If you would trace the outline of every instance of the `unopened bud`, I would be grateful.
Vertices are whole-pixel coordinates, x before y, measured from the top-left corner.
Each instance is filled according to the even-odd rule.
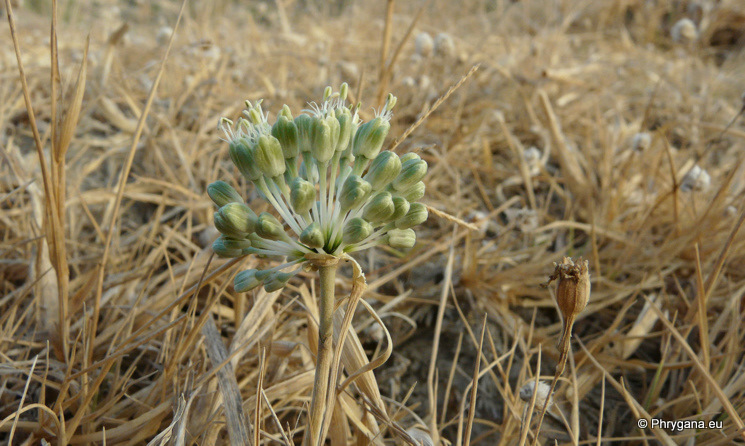
[[[369,237],[373,230],[373,228],[371,224],[362,218],[354,218],[348,221],[343,231],[343,241],[347,244],[354,244],[362,241]]]
[[[425,193],[425,186],[423,182],[419,180],[419,182],[410,187],[409,189],[402,192],[398,192],[398,195],[406,199],[412,203],[417,201],[423,197]]]
[[[220,208],[216,214],[215,223],[218,230],[226,235],[238,238],[247,234],[254,232],[257,218],[255,213],[244,203],[237,203],[233,202],[227,204]]]
[[[301,114],[294,119],[298,132],[298,144],[300,152],[311,152],[311,140],[312,128],[314,124],[314,119],[310,116],[306,114]]]
[[[395,196],[392,198],[394,205],[395,209],[393,213],[390,218],[391,221],[395,221],[405,216],[409,212],[410,208],[410,204],[407,200],[402,197]]]
[[[264,288],[266,292],[272,292],[277,291],[285,286],[293,274],[278,272],[272,274],[268,277],[264,283]]]
[[[395,190],[400,191],[407,190],[421,180],[426,174],[428,166],[424,160],[418,159],[410,159],[402,163],[400,174],[394,179],[392,184]]]
[[[254,149],[244,137],[229,143],[229,154],[233,163],[245,178],[253,182],[261,178],[262,174],[255,161],[254,153]]]
[[[268,177],[273,178],[284,174],[286,167],[281,145],[278,139],[270,135],[263,135],[259,137],[255,153],[255,161],[260,170]]]
[[[313,123],[311,137],[311,152],[313,156],[318,162],[322,164],[329,161],[332,158],[335,151],[335,143],[333,141],[333,130],[329,123],[330,121],[325,119],[315,118]],[[336,130],[338,139],[338,120]]]
[[[220,236],[213,242],[212,247],[213,251],[220,257],[227,258],[233,258],[238,257],[242,255],[242,250],[232,247],[228,247],[229,243],[226,243],[226,239],[225,236]]]
[[[260,237],[271,240],[279,240],[285,236],[284,230],[282,224],[272,215],[266,212],[262,212],[259,216],[256,225],[256,232]]]
[[[353,134],[352,131],[354,129],[353,118],[348,108],[341,108],[336,111],[336,115],[339,125],[339,138],[336,147],[336,151],[345,151],[348,147]]]
[[[290,200],[294,211],[299,214],[303,214],[310,211],[316,199],[316,189],[311,183],[299,177],[298,177],[292,182],[291,189]]]
[[[350,209],[353,209],[361,205],[366,199],[372,190],[372,186],[367,181],[356,175],[351,175],[346,180],[342,188],[339,198],[341,205],[341,211],[345,212]]]
[[[395,153],[386,150],[379,153],[373,161],[364,179],[368,181],[371,185],[373,190],[379,190],[386,186],[398,176],[401,171],[402,167],[400,159]]]
[[[376,223],[384,221],[390,218],[390,216],[395,212],[395,206],[392,199],[392,195],[388,191],[383,191],[374,196],[370,202],[368,203],[363,212],[363,217],[371,223]]]
[[[298,129],[292,118],[281,114],[278,116],[277,120],[272,128],[272,134],[279,142],[285,159],[291,159],[296,157],[299,153],[298,142]]]
[[[363,156],[368,159],[373,159],[377,156],[381,149],[390,128],[390,123],[381,117],[377,117],[359,126],[355,135],[353,143],[353,154],[356,156]]]
[[[401,229],[407,229],[418,225],[426,221],[428,217],[428,211],[426,206],[420,203],[412,203],[409,210],[405,216],[395,220],[396,228]]]
[[[234,287],[236,292],[246,292],[256,288],[263,282],[256,277],[257,270],[252,269],[250,270],[242,271],[237,274],[234,280]]]
[[[314,221],[303,230],[299,237],[299,241],[305,245],[311,248],[322,248],[325,244],[325,239],[319,223]]]
[[[220,180],[209,184],[207,190],[208,194],[214,203],[219,207],[221,207],[231,202],[242,203],[243,200],[236,190],[225,181]]]
[[[416,242],[416,236],[415,232],[411,229],[393,229],[388,232],[387,237],[388,244],[392,247],[398,249],[403,249],[410,248],[414,246]]]

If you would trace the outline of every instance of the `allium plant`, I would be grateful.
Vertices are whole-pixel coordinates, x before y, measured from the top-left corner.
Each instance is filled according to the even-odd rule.
[[[425,186],[422,180],[427,170],[427,163],[413,152],[400,157],[391,151],[381,150],[390,128],[391,112],[397,100],[391,94],[372,120],[363,123],[358,115],[359,105],[350,108],[346,101],[348,85],[342,84],[338,93],[327,87],[321,104],[311,103],[309,109],[294,117],[286,104],[271,125],[259,102],[246,102],[247,107],[236,123],[223,117],[219,126],[225,135],[231,159],[241,173],[274,208],[279,218],[265,211],[258,215],[247,206],[240,194],[225,181],[216,181],[208,186],[208,194],[219,209],[214,215],[215,227],[223,234],[213,243],[213,249],[220,257],[237,257],[250,254],[283,259],[278,266],[262,270],[251,269],[237,274],[234,284],[236,291],[245,292],[262,285],[267,292],[277,291],[303,269],[320,271],[320,298],[319,343],[316,372],[307,433],[311,445],[321,443],[325,433],[321,426],[330,419],[333,404],[323,407],[327,399],[330,375],[335,275],[339,259],[350,259],[349,253],[380,245],[410,249],[417,239],[413,227],[424,222],[428,215],[426,207],[417,201],[424,195]]]

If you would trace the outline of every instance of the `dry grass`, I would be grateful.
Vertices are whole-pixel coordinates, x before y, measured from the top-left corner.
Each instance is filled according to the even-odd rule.
[[[293,444],[302,438],[313,380],[315,322],[305,316],[314,312],[316,285],[309,274],[280,293],[235,293],[232,275],[264,259],[211,260],[212,208],[205,185],[220,178],[244,188],[215,129],[220,116],[236,117],[244,99],[263,99],[267,111],[317,100],[325,86],[349,82],[352,100],[363,100],[365,115],[388,90],[399,96],[388,145],[401,153],[416,149],[430,164],[424,201],[433,211],[410,253],[379,249],[359,258],[370,285],[365,296],[392,334],[393,356],[376,371],[377,389],[358,380],[342,393],[329,434],[333,444],[408,443],[428,432],[435,444],[518,444],[522,441],[546,444],[743,444],[745,405],[745,236],[741,228],[745,214],[745,129],[739,116],[745,84],[745,8],[739,0],[702,1],[700,18],[693,1],[587,0],[376,2],[357,3],[287,0],[271,2],[192,2],[187,5],[166,57],[180,2],[63,2],[55,25],[58,54],[50,58],[51,6],[14,6],[15,24],[26,86],[22,87],[8,25],[0,30],[0,233],[0,442],[70,444]],[[592,284],[591,302],[575,323],[573,351],[539,434],[519,391],[529,380],[552,378],[561,326],[551,294],[540,287],[564,254],[589,258]],[[369,358],[380,356],[387,343],[378,323],[361,311],[353,322]],[[637,417],[722,422],[722,429],[637,429]],[[455,48],[424,57],[414,54],[414,39],[421,31],[450,34]],[[674,43],[668,33],[675,22],[687,14],[701,24],[699,42]],[[477,64],[481,67],[402,140],[396,140]],[[710,185],[685,179],[695,164],[709,172]],[[651,145],[636,152],[630,143],[637,132],[650,132]],[[350,293],[352,269],[342,269],[336,288]],[[254,191],[247,191],[255,211],[264,210]],[[369,396],[377,393],[386,406],[383,411]]]

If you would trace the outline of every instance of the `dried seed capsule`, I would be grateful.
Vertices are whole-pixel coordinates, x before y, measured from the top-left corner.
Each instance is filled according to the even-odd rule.
[[[256,288],[263,282],[256,277],[257,271],[258,270],[252,269],[250,270],[242,271],[237,274],[234,280],[234,287],[237,292],[246,292]]]
[[[255,150],[247,139],[243,138],[240,138],[229,143],[229,154],[233,163],[245,178],[253,182],[257,181],[263,174],[256,164],[254,154]]]
[[[278,139],[270,135],[263,135],[259,137],[254,156],[257,165],[264,175],[268,177],[273,178],[284,174],[286,167],[281,145]]]
[[[405,198],[401,197],[394,196],[392,199],[394,204],[395,209],[393,214],[390,218],[390,221],[395,221],[405,216],[409,212],[410,208],[410,204]]]
[[[426,174],[428,166],[424,160],[418,159],[409,159],[403,163],[400,173],[392,182],[393,188],[398,191],[407,190],[421,180]]]
[[[589,277],[589,262],[580,258],[576,264],[571,258],[565,256],[560,264],[555,263],[555,269],[545,286],[558,279],[556,294],[557,304],[562,315],[564,330],[558,349],[564,354],[568,351],[572,327],[577,317],[584,309],[588,303],[591,289]]]
[[[305,245],[311,248],[322,248],[325,243],[325,239],[319,223],[314,221],[303,230],[299,237],[299,241]]]
[[[343,213],[359,206],[366,200],[372,189],[372,187],[369,182],[356,175],[351,175],[346,180],[342,188],[339,198],[341,206],[341,210]]]
[[[388,191],[383,191],[374,196],[364,209],[363,214],[364,219],[374,224],[388,220],[395,210],[395,206],[392,199],[392,195]]]
[[[299,177],[298,177],[292,182],[291,189],[290,200],[294,211],[299,214],[303,214],[310,211],[316,199],[316,189],[311,183]]]
[[[271,240],[279,240],[286,236],[282,224],[272,215],[266,212],[262,212],[259,216],[256,225],[256,232],[260,237]]]
[[[395,153],[386,150],[379,153],[373,161],[367,173],[364,177],[371,185],[373,190],[379,190],[386,186],[398,176],[401,171],[402,167],[401,161]]]
[[[373,159],[377,156],[381,149],[390,128],[390,123],[381,117],[377,117],[359,126],[355,135],[353,143],[353,154],[356,156],[363,156],[368,159]]]
[[[343,241],[347,244],[356,244],[366,239],[373,232],[373,228],[371,224],[362,218],[354,218],[348,221],[343,231]]]
[[[396,220],[395,223],[397,229],[407,229],[418,225],[426,221],[428,217],[428,210],[422,203],[412,203],[409,210],[405,216]]]
[[[214,203],[219,207],[221,207],[229,203],[235,202],[236,203],[242,203],[243,199],[237,191],[225,181],[220,180],[209,184],[207,190],[208,194]]]
[[[411,229],[391,229],[387,235],[387,239],[389,246],[399,249],[403,249],[410,248],[414,246],[416,242],[416,236],[415,232]]]
[[[298,139],[298,130],[296,125],[292,118],[284,115],[279,115],[275,123],[272,128],[272,135],[278,140],[281,145],[282,151],[285,159],[293,159],[299,154]]]

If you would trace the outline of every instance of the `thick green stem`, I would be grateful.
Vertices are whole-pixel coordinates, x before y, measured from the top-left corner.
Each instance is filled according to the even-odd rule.
[[[335,284],[335,277],[337,265],[319,267],[320,280],[319,335],[315,377],[310,409],[308,430],[309,436],[309,446],[316,446],[324,442],[320,436],[324,417],[331,417],[333,406],[324,408],[329,389],[330,368],[332,363],[333,349],[333,323]]]

